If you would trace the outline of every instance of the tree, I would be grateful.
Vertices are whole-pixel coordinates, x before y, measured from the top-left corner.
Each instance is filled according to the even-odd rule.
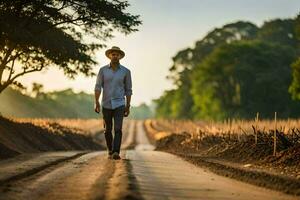
[[[228,24],[220,28],[215,28],[202,39],[197,41],[194,48],[187,48],[180,51],[173,57],[173,64],[169,70],[168,78],[172,80],[175,86],[175,89],[168,91],[157,100],[158,115],[165,117],[180,118],[222,119],[230,117],[235,117],[252,118],[257,111],[260,111],[262,117],[270,117],[274,111],[280,112],[281,117],[295,117],[299,115],[299,103],[292,101],[288,93],[288,89],[295,99],[300,99],[300,61],[299,57],[300,31],[300,15],[294,19],[278,19],[267,21],[260,28],[249,22],[238,21],[234,23]],[[291,87],[291,74],[293,71],[293,81]],[[292,70],[290,66],[293,61]],[[298,61],[295,60],[298,55]]]
[[[295,22],[295,34],[296,42],[295,42],[298,47],[297,54],[298,52],[298,58],[292,65],[292,73],[293,79],[291,84],[289,88],[289,92],[291,93],[293,99],[298,100],[300,100],[300,51],[299,47],[300,43],[300,14],[299,14],[296,19]]]
[[[2,0],[0,3],[0,93],[11,84],[20,84],[15,80],[19,77],[32,72],[39,71],[51,66],[56,66],[63,70],[65,75],[70,78],[74,78],[79,73],[89,76],[93,76],[92,67],[96,62],[94,58],[94,54],[96,50],[105,46],[104,42],[113,36],[112,32],[116,30],[126,34],[137,31],[136,27],[141,24],[138,15],[132,15],[124,11],[129,5],[127,1],[116,0],[112,1],[104,0],[16,0]],[[3,79],[6,74],[6,80]]]
[[[177,89],[165,93],[169,95],[163,95],[159,101],[157,101],[158,105],[157,109],[158,111],[158,116],[168,116],[174,118],[193,118],[194,114],[192,109],[194,106],[194,99],[190,91],[191,87],[191,77],[193,74],[196,66],[197,66],[216,48],[221,45],[241,40],[249,40],[255,38],[258,28],[254,24],[247,22],[239,21],[234,23],[228,24],[220,28],[217,28],[208,33],[204,38],[196,42],[195,48],[190,48],[184,49],[180,51],[172,58],[174,64],[170,67],[169,72],[168,79],[172,80]],[[163,106],[170,107],[168,108],[163,108]],[[164,100],[163,98],[169,98]]]
[[[171,74],[167,77],[174,82],[175,85],[179,85],[185,82],[181,79],[181,75],[186,76],[185,70],[191,70],[206,58],[213,50],[219,46],[224,44],[228,44],[235,41],[246,40],[251,40],[255,38],[259,27],[249,22],[239,21],[238,22],[227,24],[220,28],[216,28],[210,32],[202,39],[196,42],[195,48],[188,48],[180,51],[172,58],[173,64],[169,70]]]
[[[153,118],[154,116],[154,114],[151,109],[147,104],[143,103],[138,106],[134,107],[133,106],[131,113],[130,118],[135,119],[146,119]]]
[[[169,118],[175,118],[174,115],[174,110],[172,105],[173,103],[174,97],[176,90],[166,90],[163,95],[159,98],[154,100],[154,103],[157,105],[156,110],[156,117]]]
[[[32,85],[32,92],[37,99],[41,94],[42,96],[43,92],[44,86],[42,84],[36,83],[34,82]]]
[[[272,43],[277,43],[283,45],[289,46],[294,48],[298,47],[296,35],[295,25],[296,21],[295,19],[276,19],[274,20],[268,21],[263,24],[263,25],[259,30],[257,34],[257,38],[262,41],[266,41]]]
[[[293,102],[288,92],[288,88],[291,81],[291,70],[290,65],[295,58],[295,50],[291,47],[259,41],[241,41],[230,44],[223,45],[216,49],[209,55],[205,61],[201,63],[193,73],[192,92],[194,99],[195,105],[194,109],[197,110],[197,118],[223,119],[230,117],[252,118],[258,110],[260,116],[266,118],[272,118],[275,111],[279,112],[281,117],[294,117],[298,115],[300,106],[298,102]]]

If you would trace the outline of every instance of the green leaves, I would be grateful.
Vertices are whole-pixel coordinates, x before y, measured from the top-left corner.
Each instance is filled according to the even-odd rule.
[[[124,11],[129,5],[127,1],[89,0],[73,0],[69,1],[61,0],[37,0],[15,1],[5,0],[0,2],[0,92],[2,91],[17,78],[25,74],[44,69],[47,66],[56,66],[62,69],[68,78],[73,78],[79,73],[89,76],[94,75],[92,68],[96,63],[94,56],[96,50],[105,46],[104,42],[112,37],[112,31],[117,30],[126,34],[137,31],[137,26],[141,24],[138,15],[132,15]],[[5,70],[9,75],[5,81],[2,76]],[[15,70],[8,71],[6,66],[9,66]],[[14,65],[18,62],[18,66]]]
[[[290,65],[295,58],[294,52],[292,48],[267,43],[258,41],[249,41],[247,42],[238,42],[221,46],[211,53],[199,67],[195,68],[194,72],[192,88],[195,105],[193,106],[201,113],[200,116],[208,116],[214,119],[218,119],[234,117],[252,118],[255,112],[259,111],[263,117],[271,117],[274,111],[281,112],[283,116],[293,115],[293,112],[287,111],[293,103],[287,91],[291,80],[291,72]],[[219,112],[206,112],[207,108],[214,107],[219,106]]]
[[[295,100],[300,100],[300,59],[299,57],[297,61],[293,63],[292,67],[293,73],[292,72],[293,80],[289,88],[289,92],[292,94],[292,98]]]
[[[296,59],[299,54],[300,23],[299,16],[295,19],[288,19],[284,20],[276,19],[264,23],[262,27],[257,27],[249,22],[238,22],[226,25],[220,28],[217,28],[210,32],[202,39],[197,41],[194,48],[187,48],[178,52],[173,58],[173,64],[171,68],[169,78],[176,84],[176,89],[167,92],[157,100],[157,117],[177,118],[210,119],[220,120],[233,117],[244,118],[253,118],[256,112],[260,112],[261,117],[266,118],[272,117],[274,112],[277,111],[281,117],[292,117],[299,116],[300,112],[300,103],[292,100],[288,91],[293,94],[294,99],[300,99],[300,61],[295,62],[291,69],[291,65]]]

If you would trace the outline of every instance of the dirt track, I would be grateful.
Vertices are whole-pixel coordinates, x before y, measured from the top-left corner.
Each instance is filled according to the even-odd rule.
[[[299,198],[248,184],[217,175],[191,164],[176,156],[165,152],[153,151],[154,146],[151,146],[143,129],[142,122],[132,122],[126,127],[127,133],[124,132],[122,156],[123,159],[118,161],[107,159],[106,151],[99,151],[87,152],[80,151],[71,153],[69,152],[63,152],[50,154],[45,153],[33,154],[25,158],[17,157],[0,162],[0,199],[6,200],[13,199],[54,199],[58,200],[63,199],[154,199],[242,199],[270,199],[274,200],[295,199]]]

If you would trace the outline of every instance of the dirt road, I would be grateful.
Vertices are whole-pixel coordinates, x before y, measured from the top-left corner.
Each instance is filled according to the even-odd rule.
[[[21,158],[8,159],[0,162],[0,199],[7,200],[12,199],[16,200],[21,199],[43,199],[48,200],[53,199],[57,200],[64,199],[78,199],[82,200],[89,199],[202,199],[206,200],[213,199],[228,199],[232,200],[239,199],[253,199],[258,200],[262,199],[283,200],[288,199],[293,200],[298,198],[237,181],[224,177],[216,175],[204,169],[195,166],[174,155],[163,152],[153,151],[154,147],[149,142],[144,131],[142,122],[131,121],[127,127],[128,132],[124,133],[123,148],[121,156],[124,159],[115,161],[107,159],[106,151],[82,152],[55,152],[36,155],[25,155]]]

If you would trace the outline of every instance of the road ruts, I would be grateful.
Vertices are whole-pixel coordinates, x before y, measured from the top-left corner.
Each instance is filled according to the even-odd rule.
[[[86,151],[64,151],[60,152],[53,152],[26,154],[12,159],[4,160],[0,162],[0,191],[0,200],[17,200],[21,199],[36,200],[72,200],[77,199],[82,200],[95,199],[124,199],[133,195],[127,191],[129,183],[126,160],[115,161],[107,159],[107,151],[96,151],[92,152]],[[126,130],[124,136],[124,148],[130,146],[134,140],[135,121],[128,121],[128,131]],[[125,158],[124,152],[120,155]]]
[[[39,199],[78,199],[82,200],[85,199],[97,199],[94,197],[104,197],[105,188],[105,184],[104,180],[108,180],[109,169],[112,169],[112,163],[108,162],[105,152],[93,152],[81,156],[75,159],[49,167],[33,175],[21,179],[2,186],[0,192],[1,192],[0,199],[6,200],[15,199],[28,199],[32,200]]]

